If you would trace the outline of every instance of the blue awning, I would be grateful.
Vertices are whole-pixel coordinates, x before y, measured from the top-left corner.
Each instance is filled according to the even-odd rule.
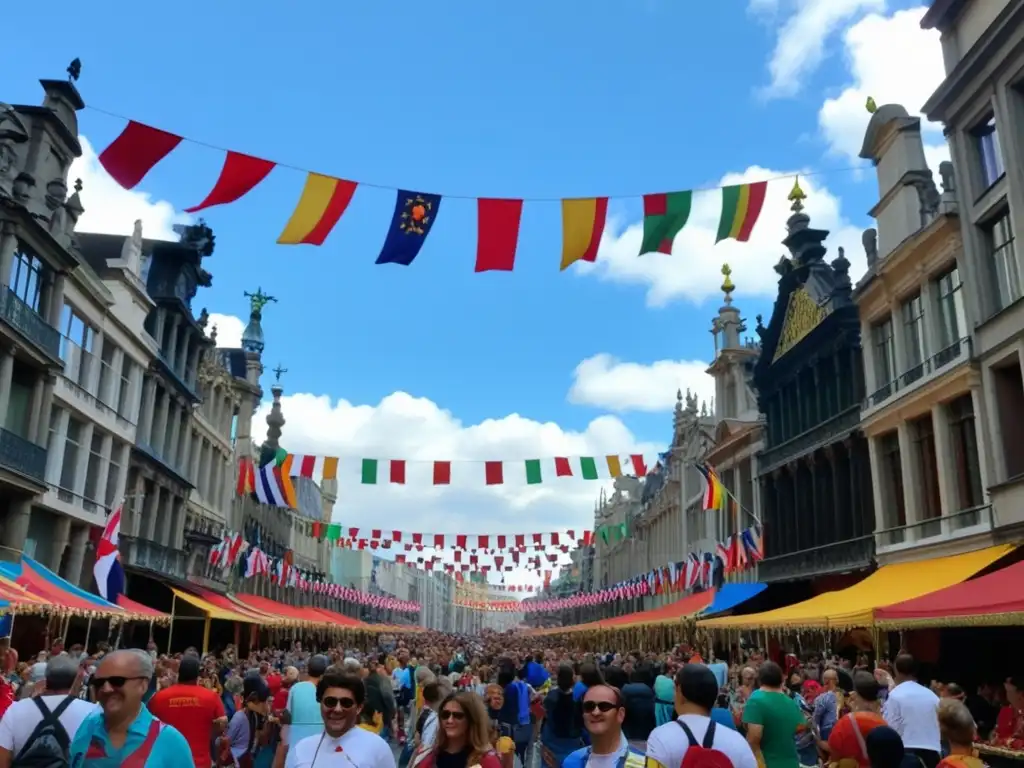
[[[718,590],[712,603],[704,612],[704,616],[709,616],[731,610],[742,603],[756,596],[766,589],[766,585],[761,583],[726,583]]]

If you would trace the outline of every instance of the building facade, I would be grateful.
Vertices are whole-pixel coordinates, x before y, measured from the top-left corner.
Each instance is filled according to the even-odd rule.
[[[790,254],[778,263],[779,293],[767,328],[759,320],[757,329],[762,348],[753,372],[761,412],[765,417],[765,446],[757,460],[765,535],[765,558],[759,565],[759,580],[810,582],[820,577],[870,568],[874,555],[874,507],[867,444],[859,428],[860,408],[864,393],[859,317],[848,272],[850,265],[841,249],[830,265],[825,260],[827,231],[813,228],[803,206],[804,194],[797,184],[790,196],[793,213],[787,223],[788,235],[783,242]]]
[[[901,105],[884,105],[871,116],[861,155],[875,164],[879,185],[879,203],[871,210],[879,228],[864,233],[868,270],[854,291],[862,326],[863,364],[867,393],[861,412],[861,426],[868,443],[873,478],[876,558],[879,564],[962,552],[992,543],[992,519],[985,492],[988,468],[984,442],[981,374],[973,356],[976,303],[964,301],[967,290],[961,277],[964,252],[952,164],[946,161],[939,167],[943,188],[940,193],[926,164],[919,118],[912,118]]]
[[[1015,244],[1015,235],[1024,225],[1024,110],[1024,0],[934,0],[921,25],[939,30],[947,76],[922,109],[929,119],[943,123],[956,173],[956,196],[963,256],[957,264],[963,281],[965,314],[976,321],[971,341],[981,384],[980,398],[971,395],[981,433],[980,458],[981,485],[988,490],[993,524],[1014,530],[1024,524],[1024,447],[1016,432],[1024,415],[1024,310],[1021,255]]]

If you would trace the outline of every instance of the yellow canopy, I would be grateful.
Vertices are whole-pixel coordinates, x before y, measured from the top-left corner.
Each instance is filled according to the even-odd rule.
[[[190,604],[204,613],[211,619],[223,620],[247,623],[260,623],[259,619],[254,618],[240,612],[229,611],[216,606],[200,598],[176,589],[171,589],[176,598]]]
[[[731,629],[802,628],[813,629],[866,627],[873,625],[875,609],[921,596],[963,581],[990,565],[1013,549],[1013,545],[1000,545],[958,555],[883,566],[863,580],[845,589],[824,593],[808,600],[781,608],[757,614],[724,617],[699,621],[698,626],[711,629]]]

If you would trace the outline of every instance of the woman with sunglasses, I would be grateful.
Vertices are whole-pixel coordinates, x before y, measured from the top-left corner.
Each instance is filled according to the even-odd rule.
[[[502,764],[491,743],[490,723],[482,700],[475,693],[463,691],[450,694],[442,703],[439,712],[440,727],[434,748],[421,756],[417,755],[409,768],[502,768]]]

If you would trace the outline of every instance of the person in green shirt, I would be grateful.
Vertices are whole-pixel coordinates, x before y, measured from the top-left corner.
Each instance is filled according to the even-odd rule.
[[[759,670],[759,689],[753,692],[747,702],[743,712],[743,720],[747,727],[747,740],[763,768],[800,768],[794,737],[800,728],[806,727],[806,720],[798,705],[783,690],[783,673],[778,664],[768,661],[762,664]]]

